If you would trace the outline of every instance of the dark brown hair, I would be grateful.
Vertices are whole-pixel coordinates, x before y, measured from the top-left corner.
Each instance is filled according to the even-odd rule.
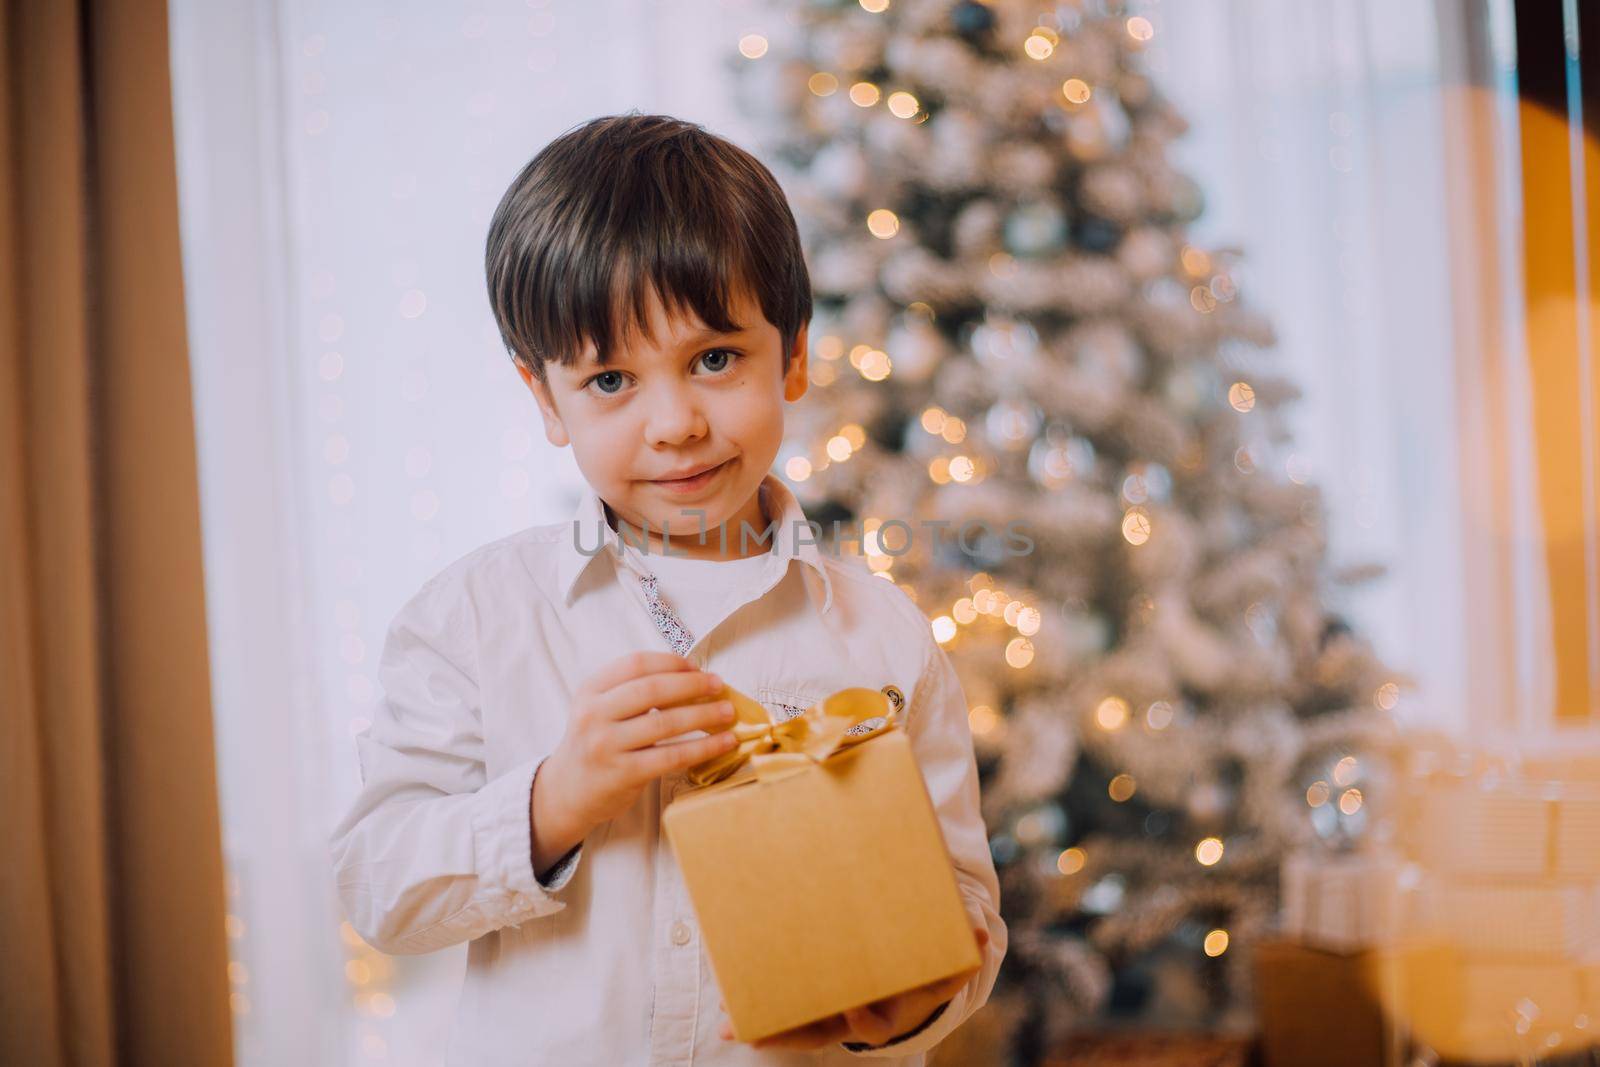
[[[652,287],[670,315],[691,307],[707,326],[727,333],[751,325],[730,320],[731,297],[741,285],[749,289],[782,338],[784,370],[788,368],[795,338],[812,316],[811,286],[795,221],[777,179],[753,155],[698,125],[667,116],[630,113],[593,119],[564,133],[538,152],[513,180],[494,213],[486,241],[485,264],[490,305],[511,357],[545,382],[545,361],[573,366],[590,340],[604,365],[622,333],[627,309],[640,332],[648,336],[648,293]]]

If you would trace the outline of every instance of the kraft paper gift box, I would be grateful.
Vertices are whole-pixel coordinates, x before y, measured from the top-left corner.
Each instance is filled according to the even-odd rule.
[[[1260,1030],[1261,1061],[1265,1067],[1383,1067],[1390,1062],[1385,1054],[1394,1040],[1393,1029],[1384,1016],[1372,970],[1376,956],[1371,951],[1343,952],[1304,944],[1285,938],[1266,938],[1252,946],[1253,989]]]
[[[1423,879],[1408,910],[1406,927],[1415,936],[1441,941],[1471,953],[1511,953],[1562,958],[1588,957],[1600,950],[1600,890],[1591,882],[1483,880],[1454,875],[1428,875]]]
[[[1428,869],[1477,875],[1589,877],[1600,876],[1600,790],[1588,783],[1565,783],[1512,780],[1495,783],[1425,782],[1410,800],[1416,857]]]
[[[1473,954],[1446,943],[1418,939],[1371,953],[1386,1012],[1398,1021],[1420,1046],[1427,1047],[1448,1063],[1501,1064],[1566,1060],[1569,1054],[1595,1045],[1593,1020],[1600,1017],[1600,963],[1504,953]]]
[[[684,878],[736,1038],[751,1042],[981,965],[981,957],[926,785],[898,718],[904,698],[865,688],[842,689],[791,719],[773,724],[762,705],[729,686],[722,697],[735,702],[738,748],[689,769],[691,789],[669,803],[662,821]]]

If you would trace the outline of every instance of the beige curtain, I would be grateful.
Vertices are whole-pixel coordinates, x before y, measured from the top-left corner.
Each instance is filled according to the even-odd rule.
[[[0,817],[7,846],[0,876],[0,1064],[228,1064],[231,1060],[221,859],[210,710],[195,451],[183,311],[165,8],[161,0],[73,4],[64,0],[0,0],[0,554]]]
[[[1533,386],[1534,440],[1548,582],[1555,691],[1554,710],[1558,725],[1600,725],[1600,669],[1593,652],[1600,644],[1593,612],[1597,578],[1590,554],[1600,515],[1595,513],[1594,455],[1585,462],[1586,436],[1600,407],[1600,381],[1585,382],[1582,370],[1584,340],[1592,353],[1600,353],[1600,177],[1600,148],[1591,132],[1582,136],[1583,186],[1573,189],[1571,127],[1569,116],[1526,103],[1519,109],[1524,220],[1524,257],[1529,365]],[[1588,264],[1587,289],[1578,271],[1580,248]]]
[[[1600,382],[1590,381],[1584,398],[1583,348],[1600,353],[1600,149],[1592,133],[1582,137],[1584,232],[1580,232],[1572,176],[1571,129],[1565,114],[1519,98],[1512,130],[1502,114],[1501,76],[1488,37],[1491,16],[1487,0],[1434,0],[1445,64],[1452,81],[1442,100],[1450,157],[1447,185],[1455,311],[1463,491],[1467,506],[1463,536],[1470,586],[1468,690],[1476,701],[1469,727],[1530,736],[1547,735],[1551,728],[1600,726],[1600,637],[1591,608],[1599,580],[1589,555],[1600,519],[1594,510],[1594,463],[1585,438],[1600,407]],[[1505,264],[1515,259],[1521,283],[1520,303],[1507,318]],[[1518,663],[1517,632],[1528,638],[1536,663]],[[1580,293],[1577,252],[1582,247],[1588,261],[1588,291]],[[1519,573],[1519,558],[1536,554],[1539,579]],[[1527,405],[1508,382],[1526,375]],[[1522,445],[1530,458],[1526,471],[1516,466]],[[1509,202],[1511,228],[1503,229],[1500,214]],[[1520,259],[1509,234],[1521,235]],[[1510,196],[1510,170],[1521,196]]]

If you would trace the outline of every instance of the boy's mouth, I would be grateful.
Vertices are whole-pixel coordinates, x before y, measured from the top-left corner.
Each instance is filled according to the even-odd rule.
[[[730,459],[686,477],[656,479],[651,482],[673,493],[692,493],[705,487],[734,461]]]

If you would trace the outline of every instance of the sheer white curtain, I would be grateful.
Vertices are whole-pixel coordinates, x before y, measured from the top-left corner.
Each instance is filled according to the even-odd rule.
[[[430,575],[477,544],[565,512],[581,482],[568,454],[545,445],[533,406],[497,340],[483,291],[481,256],[487,221],[506,183],[539,145],[584,118],[631,109],[674,113],[751,143],[732,103],[727,61],[737,39],[778,19],[751,1],[488,0],[472,5],[287,0],[173,0],[171,19],[186,269],[200,451],[240,1064],[437,1063],[460,975],[461,953],[386,961],[342,937],[324,848],[329,828],[358,785],[352,740],[376,697],[374,666],[393,610]],[[1337,562],[1384,561],[1392,572],[1341,605],[1422,688],[1405,710],[1416,719],[1463,726],[1472,721],[1465,586],[1471,554],[1458,531],[1470,478],[1455,443],[1466,433],[1451,354],[1462,342],[1452,321],[1440,61],[1433,7],[1418,0],[1147,0],[1154,70],[1195,125],[1179,152],[1210,198],[1196,240],[1245,249],[1249,295],[1277,321],[1283,358],[1308,393],[1299,413],[1301,463],[1329,492]]]
[[[1177,156],[1206,192],[1207,210],[1193,232],[1199,243],[1242,247],[1250,299],[1270,314],[1280,334],[1279,359],[1306,392],[1295,419],[1301,468],[1328,493],[1334,566],[1381,563],[1386,577],[1345,591],[1338,605],[1416,685],[1396,711],[1408,722],[1455,730],[1523,730],[1548,724],[1550,692],[1541,626],[1537,509],[1528,454],[1527,399],[1519,337],[1514,46],[1509,0],[1481,4],[1426,0],[1345,0],[1285,3],[1280,0],[1144,0],[1136,5],[1159,28],[1149,53],[1154,74],[1193,122]],[[1483,119],[1502,168],[1467,171],[1461,163],[1464,49],[1475,35],[1489,53]],[[1467,268],[1497,275],[1491,288],[1510,313],[1491,337],[1459,286]],[[1486,483],[1495,463],[1510,471],[1501,515],[1485,515]],[[1464,199],[1486,199],[1496,228],[1481,229]],[[1501,373],[1486,374],[1473,354],[1495,351]],[[1492,583],[1500,568],[1515,572],[1507,598]],[[1503,250],[1499,263],[1485,263],[1492,240]]]
[[[363,726],[377,694],[374,671],[386,625],[400,603],[446,563],[487,540],[566,513],[581,482],[567,452],[545,444],[531,399],[498,342],[484,294],[482,248],[490,213],[513,174],[548,139],[586,118],[633,109],[673,113],[745,140],[726,85],[726,58],[739,36],[758,25],[747,4],[490,1],[472,5],[286,0],[173,0],[171,18],[183,222],[203,500],[240,1060],[240,1064],[438,1063],[462,965],[460,952],[388,961],[342,936],[326,855],[327,832],[359,783],[351,734]]]

